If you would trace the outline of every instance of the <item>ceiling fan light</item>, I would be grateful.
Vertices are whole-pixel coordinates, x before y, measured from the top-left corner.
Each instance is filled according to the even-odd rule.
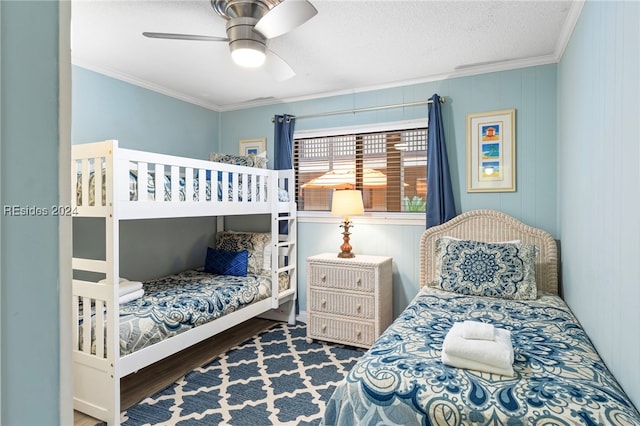
[[[251,68],[255,68],[259,67],[263,65],[265,61],[265,53],[261,51],[256,50],[252,48],[239,48],[232,51],[231,55],[234,62],[238,65],[244,67]]]
[[[265,52],[266,48],[264,44],[258,42],[253,40],[238,40],[231,43],[230,44],[231,55],[234,62],[238,65],[243,67],[252,68],[260,67],[264,64],[266,56]]]

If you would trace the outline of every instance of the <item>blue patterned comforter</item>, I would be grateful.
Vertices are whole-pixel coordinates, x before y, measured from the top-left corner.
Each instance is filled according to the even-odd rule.
[[[147,185],[146,198],[144,193],[140,194],[138,188],[138,179],[136,170],[129,171],[129,201],[140,201],[144,200],[155,201],[156,194],[154,173],[152,172],[147,175]],[[89,206],[95,206],[95,174],[91,172],[89,180]],[[165,174],[164,179],[164,201],[171,201],[171,177]],[[205,200],[210,202],[212,198],[211,187],[211,172],[207,170],[205,184]],[[82,187],[81,174],[78,174],[76,185],[76,201],[77,205],[82,205]],[[178,192],[179,201],[186,201],[185,178],[180,176]],[[223,195],[222,172],[218,172],[217,191],[217,201],[223,201]],[[278,200],[281,202],[289,202],[289,192],[279,186],[278,191]],[[193,181],[193,201],[199,201],[199,180],[196,175]],[[106,205],[106,182],[104,170],[102,171],[102,200],[101,205]],[[227,196],[229,201],[233,201],[233,180],[231,179],[228,184]],[[242,175],[239,179],[237,199],[242,202]],[[257,191],[258,199],[260,196],[260,185],[257,185]],[[251,175],[248,179],[249,189],[251,186]],[[251,201],[251,194],[249,194],[246,200]]]
[[[423,290],[374,344],[336,389],[327,405],[323,421],[325,425],[528,425],[640,425],[640,416],[597,354],[589,339],[564,302],[556,296],[541,293],[536,300],[522,301],[470,296],[429,288]],[[489,321],[496,326],[511,330],[515,357],[513,378],[446,366],[441,361],[441,349],[444,338],[454,322],[469,319]]]
[[[265,299],[271,295],[271,279],[267,276],[249,275],[243,277],[215,275],[196,270],[190,270],[182,273],[155,280],[145,282],[143,286],[145,294],[142,298],[120,305],[120,355],[126,355],[197,326],[209,322],[257,301]]]
[[[119,337],[121,357],[188,330],[216,319],[271,296],[271,276],[253,275],[249,274],[243,277],[210,274],[199,270],[190,270],[181,273],[143,283],[144,297],[119,305],[119,318],[120,324]],[[95,323],[93,323],[91,335],[92,341],[92,353],[95,353]],[[279,288],[286,288],[289,284],[287,277],[280,278]],[[79,332],[79,347],[82,347],[82,323]],[[92,318],[95,319],[94,310],[92,305]]]

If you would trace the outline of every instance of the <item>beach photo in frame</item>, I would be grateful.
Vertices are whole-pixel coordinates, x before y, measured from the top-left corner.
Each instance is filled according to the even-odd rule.
[[[254,155],[258,155],[266,151],[266,138],[254,138],[252,139],[241,139],[239,142],[239,154],[245,156]]]
[[[467,115],[467,192],[514,192],[516,188],[515,178],[516,174],[515,165],[515,109],[504,110],[472,114]]]

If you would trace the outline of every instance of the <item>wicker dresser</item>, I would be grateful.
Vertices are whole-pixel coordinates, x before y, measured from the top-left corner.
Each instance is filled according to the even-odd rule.
[[[367,348],[371,346],[375,340],[392,322],[392,257],[359,255],[350,259],[337,258],[337,253],[313,255],[307,259],[307,342],[315,339],[329,341]]]

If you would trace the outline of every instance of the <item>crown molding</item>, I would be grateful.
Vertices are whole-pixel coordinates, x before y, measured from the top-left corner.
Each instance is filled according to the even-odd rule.
[[[158,85],[132,76],[106,67],[96,65],[90,61],[85,60],[76,56],[72,56],[71,64],[121,81],[171,97],[192,104],[221,113],[222,109],[218,104],[204,102],[200,99],[194,98]]]
[[[570,40],[578,21],[585,2],[585,0],[576,0],[571,3],[570,9],[558,40],[556,48],[555,57],[558,59],[555,61],[559,63]]]
[[[222,106],[219,111],[224,112],[287,103],[291,103],[312,100],[329,97],[348,95],[358,93],[426,83],[462,77],[511,70],[528,67],[551,64],[559,62],[555,54],[532,58],[515,60],[489,64],[468,67],[448,73],[433,75],[417,79],[399,81],[378,85],[365,86],[353,89],[338,91],[318,93],[296,97],[280,98],[272,98],[267,101],[245,102],[241,104]]]
[[[99,66],[77,57],[72,57],[72,64],[141,87],[196,105],[218,112],[227,112],[287,103],[292,103],[352,94],[426,83],[476,75],[512,70],[522,68],[551,64],[560,62],[581,13],[585,0],[578,0],[572,2],[554,53],[538,57],[475,65],[457,69],[452,72],[432,75],[416,79],[390,82],[385,84],[365,86],[352,89],[328,92],[322,92],[301,96],[279,98],[274,97],[258,100],[226,105],[205,102],[201,99],[191,97],[155,84],[114,70]]]

